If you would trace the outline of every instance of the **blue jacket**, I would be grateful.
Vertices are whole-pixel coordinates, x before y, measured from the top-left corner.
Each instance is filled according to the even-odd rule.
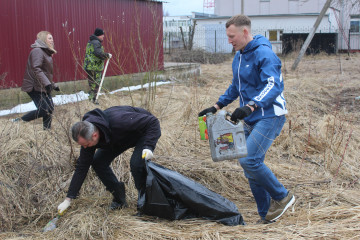
[[[251,42],[247,44],[243,52],[239,51],[235,54],[232,65],[233,75],[233,79],[231,84],[225,92],[219,99],[217,103],[220,107],[226,106],[239,97],[240,107],[244,106],[251,100],[253,100],[259,108],[249,116],[243,120],[248,123],[253,123],[261,119],[287,114],[286,103],[283,93],[284,85],[281,72],[281,61],[272,50],[270,42],[264,37],[260,35],[256,35]]]

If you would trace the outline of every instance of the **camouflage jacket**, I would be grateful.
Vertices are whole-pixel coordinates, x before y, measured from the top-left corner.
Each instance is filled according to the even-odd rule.
[[[103,71],[104,67],[104,60],[108,57],[108,53],[105,53],[102,45],[100,41],[95,35],[91,35],[86,47],[86,53],[84,61],[84,68],[85,70],[98,71]]]

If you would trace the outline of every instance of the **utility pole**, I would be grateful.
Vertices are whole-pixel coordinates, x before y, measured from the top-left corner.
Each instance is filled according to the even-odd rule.
[[[297,58],[292,66],[292,70],[295,70],[297,66],[301,60],[315,33],[322,19],[330,5],[332,0],[327,0],[316,21],[308,36],[301,49]]]
[[[244,15],[244,0],[241,0],[241,14]]]

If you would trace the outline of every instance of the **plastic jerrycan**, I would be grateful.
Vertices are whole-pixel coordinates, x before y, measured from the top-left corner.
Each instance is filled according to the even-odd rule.
[[[247,156],[246,137],[245,139],[244,127],[241,121],[235,123],[231,121],[226,118],[227,116],[232,115],[224,110],[220,110],[217,114],[208,113],[206,116],[206,122],[211,152],[211,156],[214,162],[226,160],[231,160]]]

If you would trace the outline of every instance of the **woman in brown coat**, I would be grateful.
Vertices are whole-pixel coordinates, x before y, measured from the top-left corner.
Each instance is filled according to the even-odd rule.
[[[60,91],[59,87],[53,82],[53,65],[52,54],[56,53],[54,46],[53,38],[50,32],[42,31],[37,34],[37,40],[31,46],[32,49],[29,55],[24,76],[22,87],[21,89],[29,95],[38,109],[30,112],[29,112],[20,118],[17,118],[12,121],[18,121],[22,120],[27,122],[39,118],[43,117],[43,125],[44,129],[48,129],[51,127],[52,117],[52,113],[54,109],[54,106],[51,95],[52,90]]]

